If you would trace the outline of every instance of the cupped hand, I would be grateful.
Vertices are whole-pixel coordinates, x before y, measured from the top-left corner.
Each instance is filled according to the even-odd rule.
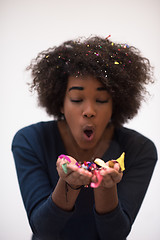
[[[77,161],[72,157],[68,156],[71,162],[70,163],[66,160],[62,158],[58,158],[57,163],[57,169],[59,176],[60,177],[69,184],[74,187],[78,187],[82,185],[89,185],[91,181],[92,175],[92,173],[82,168],[80,168],[76,165]],[[67,173],[65,173],[62,166],[63,164],[67,164]]]
[[[106,188],[110,188],[113,187],[113,186],[121,181],[123,175],[123,171],[122,173],[121,170],[119,163],[115,163],[113,168],[104,168],[100,169],[100,173],[102,177],[103,175],[103,179],[100,185],[101,186]]]

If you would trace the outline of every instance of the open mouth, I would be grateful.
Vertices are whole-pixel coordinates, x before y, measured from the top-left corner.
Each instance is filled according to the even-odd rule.
[[[91,141],[94,137],[94,135],[95,131],[93,126],[87,126],[83,129],[84,135],[86,140],[90,140]]]
[[[87,137],[90,138],[93,134],[93,130],[85,130],[84,132]]]

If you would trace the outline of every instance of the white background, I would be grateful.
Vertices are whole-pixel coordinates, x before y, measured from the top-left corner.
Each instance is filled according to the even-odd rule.
[[[49,119],[44,110],[37,107],[36,98],[29,93],[26,83],[29,79],[29,75],[25,72],[25,68],[36,55],[40,51],[61,43],[66,40],[83,36],[89,37],[91,33],[106,37],[111,34],[110,40],[120,42],[125,42],[130,45],[134,45],[142,51],[143,55],[150,59],[151,63],[155,68],[156,84],[147,87],[151,94],[148,102],[143,104],[138,116],[127,125],[139,131],[153,140],[156,145],[159,153],[160,149],[160,132],[159,128],[160,118],[160,85],[159,81],[160,71],[159,65],[160,59],[160,0],[136,0],[132,1],[126,0],[117,1],[101,0],[63,0],[0,0],[0,7],[0,110],[1,114],[0,135],[0,150],[1,154],[0,163],[1,168],[0,179],[0,240],[29,240],[31,236],[31,232],[21,198],[17,181],[14,163],[10,148],[13,136],[18,129],[32,123]],[[132,231],[128,238],[130,240],[156,240],[160,239],[160,228],[159,224],[160,212],[159,208],[160,198],[160,175],[159,171],[160,163],[158,162],[148,191],[138,216],[133,226]]]

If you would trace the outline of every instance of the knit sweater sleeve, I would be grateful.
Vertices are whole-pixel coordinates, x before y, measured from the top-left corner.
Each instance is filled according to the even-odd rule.
[[[122,240],[126,239],[131,229],[133,223],[141,206],[143,200],[150,182],[152,175],[157,159],[157,152],[155,147],[153,143],[149,139],[145,139],[145,140],[136,144],[139,144],[137,148],[132,146],[126,150],[126,156],[125,160],[126,164],[126,169],[123,177],[121,182],[117,186],[118,190],[118,194],[119,202],[118,207],[113,211],[107,214],[99,215],[95,212],[95,217],[98,231],[100,235],[101,240],[106,240],[108,235],[110,240],[118,240],[116,239]]]
[[[74,212],[75,211],[69,212],[63,211],[54,204],[51,198],[51,194],[53,190],[53,184],[51,184],[51,181],[47,172],[47,164],[44,159],[46,158],[44,153],[41,149],[39,138],[32,137],[33,133],[33,128],[25,128],[27,129],[20,130],[15,136],[13,140],[12,147],[17,173],[20,189],[24,204],[28,217],[30,225],[35,236],[41,239],[49,240],[52,239],[59,239],[59,234],[68,220],[70,219]]]

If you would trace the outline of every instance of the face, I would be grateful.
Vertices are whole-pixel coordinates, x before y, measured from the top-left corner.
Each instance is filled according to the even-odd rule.
[[[77,77],[70,76],[68,80],[68,84],[65,97],[62,111],[65,117],[67,124],[69,128],[70,135],[75,141],[80,148],[85,150],[90,149],[96,147],[96,144],[100,141],[107,126],[111,118],[112,112],[112,100],[111,96],[102,84],[98,80],[93,77],[89,76],[85,77],[81,77],[75,78]]]

